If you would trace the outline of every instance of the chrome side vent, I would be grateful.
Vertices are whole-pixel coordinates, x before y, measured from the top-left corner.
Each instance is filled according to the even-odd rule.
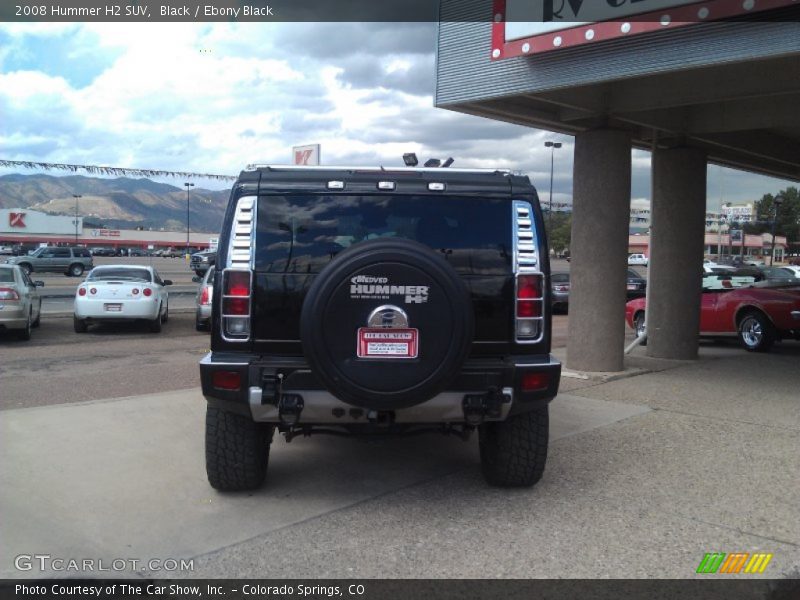
[[[515,200],[512,204],[513,233],[514,267],[514,272],[527,271],[539,271],[539,261],[536,234],[533,222],[533,210],[531,205],[528,201]]]
[[[240,269],[251,269],[253,261],[253,242],[255,229],[257,198],[253,196],[246,196],[240,198],[237,202],[232,228],[227,258],[227,268]]]

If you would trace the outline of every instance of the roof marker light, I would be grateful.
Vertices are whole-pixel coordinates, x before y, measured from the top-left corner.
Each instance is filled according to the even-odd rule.
[[[329,181],[327,184],[327,188],[330,189],[343,190],[345,186],[344,182],[342,181]]]
[[[428,184],[428,189],[431,191],[444,191],[445,189],[445,184],[440,182],[432,182]]]
[[[396,186],[396,183],[391,181],[379,181],[377,185],[378,190],[395,190]]]

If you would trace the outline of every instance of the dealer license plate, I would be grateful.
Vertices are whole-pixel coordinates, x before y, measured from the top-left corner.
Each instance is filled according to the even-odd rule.
[[[120,312],[122,309],[122,304],[118,303],[105,303],[104,306],[105,311],[112,312]]]
[[[639,286],[636,284],[628,284],[627,286],[627,290],[635,290],[639,289]]]
[[[364,358],[405,359],[416,358],[418,354],[419,336],[417,329],[362,328],[358,328],[357,341],[357,357]]]

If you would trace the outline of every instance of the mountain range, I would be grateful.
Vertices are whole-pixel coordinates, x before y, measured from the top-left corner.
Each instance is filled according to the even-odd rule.
[[[75,195],[81,196],[78,200],[78,212],[87,225],[126,229],[143,228],[185,231],[186,225],[187,194],[186,189],[144,178],[136,179],[123,177],[112,179],[76,175],[64,176],[11,174],[0,176],[0,208],[23,208],[52,214],[75,215]],[[210,190],[194,186],[190,192],[190,224],[192,231],[213,233],[219,232],[231,190]]]

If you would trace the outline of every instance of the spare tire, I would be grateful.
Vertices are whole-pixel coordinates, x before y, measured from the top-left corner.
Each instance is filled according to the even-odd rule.
[[[474,329],[474,315],[470,295],[463,281],[442,256],[418,242],[400,238],[381,238],[360,243],[340,253],[315,279],[304,300],[301,319],[301,337],[304,353],[311,368],[330,392],[342,401],[361,408],[388,410],[410,407],[426,401],[444,389],[459,371],[470,350]],[[366,357],[362,328],[368,328],[368,336],[394,330],[417,338],[408,347],[408,356],[396,348],[407,348],[402,344],[379,344],[371,346]]]

